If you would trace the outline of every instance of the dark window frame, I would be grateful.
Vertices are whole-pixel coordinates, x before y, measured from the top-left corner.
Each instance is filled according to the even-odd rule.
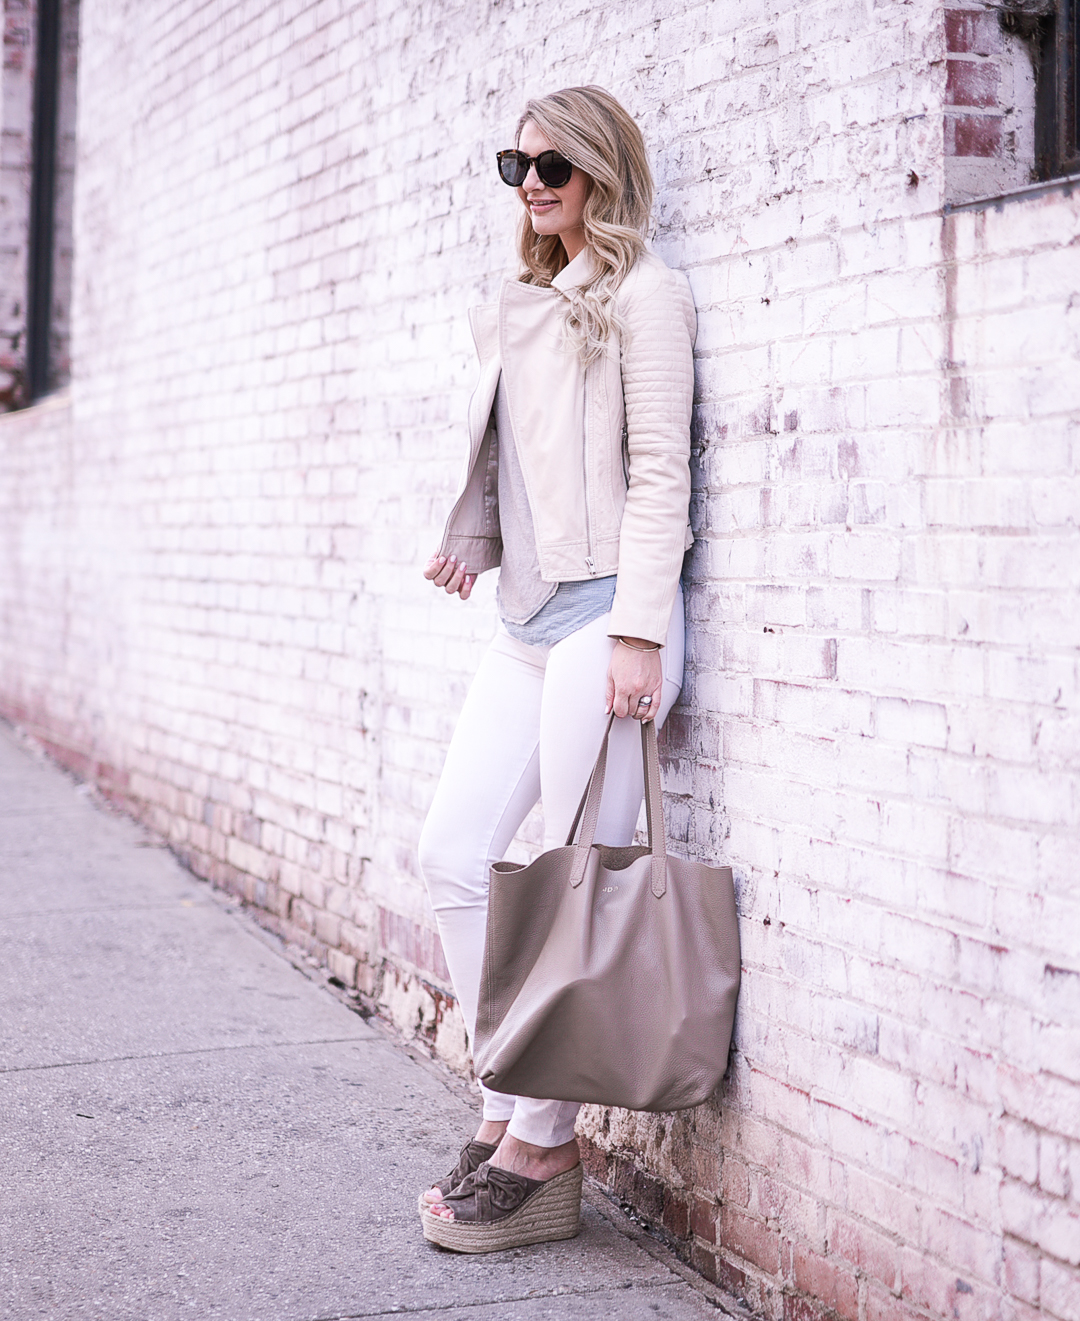
[[[38,0],[33,102],[32,157],[29,219],[26,324],[26,379],[28,402],[33,402],[51,391],[51,340],[53,321],[53,303],[57,151],[61,47],[61,0]]]
[[[1080,0],[1054,0],[1046,6],[1046,12],[1036,19],[1037,29],[1029,34],[1038,40],[1036,60],[1036,108],[1035,176],[1039,180],[1049,180],[1080,173],[1080,100],[1078,82],[1080,75]],[[1017,14],[1013,21],[1019,26],[1025,19]]]

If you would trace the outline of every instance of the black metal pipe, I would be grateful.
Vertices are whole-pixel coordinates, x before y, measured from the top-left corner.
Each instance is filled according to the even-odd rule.
[[[39,0],[35,66],[27,289],[26,372],[28,396],[31,401],[47,393],[50,383],[50,345],[52,314],[58,103],[59,99],[61,0]]]
[[[1080,0],[1068,0],[1064,7],[1064,17],[1061,58],[1063,62],[1062,75],[1065,97],[1064,111],[1065,129],[1063,148],[1063,168],[1075,170],[1080,162]]]
[[[1078,95],[1080,0],[1055,0],[1048,13],[1037,20],[1036,102],[1035,117],[1036,139],[1036,178],[1045,180],[1075,173],[1080,169],[1080,99]]]

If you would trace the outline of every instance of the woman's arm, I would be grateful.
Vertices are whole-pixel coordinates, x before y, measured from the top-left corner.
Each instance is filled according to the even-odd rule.
[[[619,349],[625,411],[629,480],[620,527],[618,581],[611,617],[611,634],[644,638],[659,644],[665,640],[687,541],[690,488],[690,426],[694,387],[693,349],[697,318],[686,277],[663,266],[657,259],[643,258],[619,292],[618,309],[627,329]]]
[[[617,590],[611,616],[611,632],[623,639],[615,645],[608,677],[608,711],[649,720],[659,705],[663,674],[658,649],[666,637],[684,552],[690,490],[689,431],[693,397],[693,345],[697,319],[686,280],[656,263],[639,272],[636,282],[626,290],[619,309],[627,329],[621,355],[629,464],[629,485],[621,524]],[[638,704],[641,695],[652,698],[643,708]]]

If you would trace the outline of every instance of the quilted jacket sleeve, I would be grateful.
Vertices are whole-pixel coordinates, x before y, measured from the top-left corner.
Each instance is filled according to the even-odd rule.
[[[665,267],[657,258],[643,258],[622,287],[616,304],[627,329],[621,343],[621,370],[626,413],[629,482],[620,530],[617,587],[611,616],[610,633],[665,642],[688,536],[690,428],[694,384],[693,345],[696,332],[696,313],[686,276]]]

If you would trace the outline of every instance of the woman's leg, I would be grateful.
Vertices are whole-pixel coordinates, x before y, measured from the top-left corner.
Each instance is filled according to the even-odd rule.
[[[607,634],[608,619],[605,615],[552,647],[547,662],[540,716],[539,765],[545,824],[545,850],[563,845],[593,764],[609,717],[604,713],[606,677],[614,642]],[[631,844],[644,793],[639,721],[628,717],[613,723],[595,842],[616,846]],[[572,1141],[578,1103],[518,1097],[507,1132],[521,1142],[544,1148],[555,1148]],[[660,728],[681,690],[684,646],[683,597],[678,593],[665,647],[661,654],[664,678],[657,723]]]
[[[486,921],[488,867],[502,855],[542,788],[545,814],[545,849],[563,844],[607,723],[604,706],[606,676],[613,646],[604,616],[551,648],[531,648],[500,633],[487,653],[465,703],[421,841],[421,863],[436,912],[450,973],[471,1035],[474,1030]],[[537,1178],[552,1175],[577,1159],[572,1140],[578,1104],[517,1097],[508,1133],[493,1162]],[[616,845],[631,842],[643,795],[639,722],[629,719],[614,722],[596,841]],[[657,720],[659,726],[678,697],[682,676],[684,625],[680,591],[662,657],[664,680]],[[485,1090],[485,1116],[505,1118],[511,1099]]]
[[[523,820],[539,798],[540,784],[538,747],[545,664],[549,649],[519,643],[500,630],[481,662],[459,717],[436,792],[420,837],[418,857],[436,916],[446,962],[471,1042],[474,1034],[485,939],[489,867],[503,856]],[[506,1121],[514,1111],[514,1098],[482,1087],[485,1120]]]

